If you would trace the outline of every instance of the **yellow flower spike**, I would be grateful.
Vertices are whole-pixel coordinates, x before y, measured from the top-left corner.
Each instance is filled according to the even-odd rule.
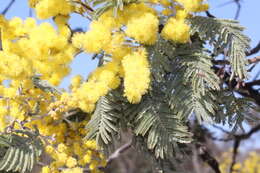
[[[144,95],[148,90],[150,82],[150,73],[149,66],[147,58],[147,53],[145,49],[139,49],[139,50],[128,55],[123,58],[122,63],[124,70],[124,94],[131,103],[136,103],[140,102],[142,95]]]

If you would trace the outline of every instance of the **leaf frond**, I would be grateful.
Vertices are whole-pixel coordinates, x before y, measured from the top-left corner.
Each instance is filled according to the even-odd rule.
[[[216,56],[223,52],[229,58],[232,69],[231,79],[236,76],[242,79],[247,78],[247,73],[246,66],[248,63],[245,57],[246,57],[245,53],[249,48],[250,39],[243,34],[244,27],[239,25],[238,21],[232,20],[220,19],[204,17],[200,16],[196,16],[190,20],[192,27],[192,34],[196,33],[200,36],[202,40],[208,40],[210,44],[214,46],[214,55]]]

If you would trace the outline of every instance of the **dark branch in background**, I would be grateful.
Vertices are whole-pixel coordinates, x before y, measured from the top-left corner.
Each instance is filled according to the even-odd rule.
[[[236,14],[234,19],[237,20],[239,16],[241,9],[241,7],[240,0],[234,0],[235,4],[236,2],[237,8]]]
[[[236,13],[234,19],[237,20],[240,14],[241,8],[241,6],[240,1],[242,0],[232,0],[230,1],[229,1],[225,3],[218,6],[218,7],[222,7],[232,3],[236,3],[237,7]]]
[[[257,89],[254,89],[253,86],[258,85],[258,82],[254,82],[254,81],[246,83],[243,82],[236,79],[234,79],[230,81],[230,74],[227,72],[223,70],[223,68],[215,66],[212,67],[225,84],[232,90],[233,90],[241,95],[245,97],[252,98],[255,102],[256,104],[260,105],[260,94]]]
[[[230,171],[229,169],[230,173],[232,173],[234,170],[234,166],[236,163],[236,158],[238,153],[238,149],[242,140],[245,140],[251,137],[252,135],[260,130],[260,124],[258,124],[258,125],[251,129],[248,133],[237,135],[233,135],[234,141],[233,150],[232,161],[230,167]]]
[[[258,53],[260,50],[260,41],[255,47],[250,50],[251,51],[246,52],[247,57],[248,56]]]
[[[231,63],[227,60],[212,60],[212,63],[218,65],[228,65]],[[258,63],[260,60],[260,56],[256,56],[256,57],[249,59],[248,58],[248,63],[251,64]]]
[[[192,131],[194,135],[194,139],[195,147],[198,149],[192,154],[198,154],[199,158],[204,162],[208,164],[209,167],[216,173],[221,173],[217,159],[216,159],[211,155],[209,150],[206,144],[207,142],[208,137],[211,136],[211,135],[208,129],[201,125],[196,121],[192,127],[189,128],[192,128]]]
[[[221,173],[220,169],[219,168],[219,164],[217,160],[213,157],[211,156],[207,150],[207,149],[202,147],[201,149],[200,147],[200,152],[199,154],[200,158],[204,161],[202,162],[206,162],[215,172],[216,173]]]
[[[213,18],[217,18],[213,15],[207,10],[205,13],[206,13],[207,17]]]
[[[4,10],[0,13],[3,15],[5,15],[14,3],[15,1],[16,0],[11,0]]]

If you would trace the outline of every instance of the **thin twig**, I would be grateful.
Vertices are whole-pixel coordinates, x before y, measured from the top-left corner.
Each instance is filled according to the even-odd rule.
[[[207,10],[206,12],[205,12],[208,17],[213,18],[217,18],[213,15]]]
[[[200,158],[210,166],[215,173],[221,173],[219,166],[219,164],[217,160],[212,156],[211,155],[207,149],[206,147],[200,147],[199,154]]]
[[[260,40],[257,45],[249,51],[247,52],[246,53],[247,57],[248,56],[258,53],[260,50]]]
[[[228,65],[231,63],[227,60],[212,60],[212,64],[213,63],[217,65]],[[256,56],[256,57],[249,59],[248,58],[248,63],[251,64],[258,63],[260,60],[260,56]]]
[[[234,0],[235,4],[236,2],[237,8],[236,13],[234,19],[237,20],[240,14],[241,8],[240,0]]]
[[[16,0],[11,0],[4,10],[0,13],[3,15],[5,15],[14,3],[15,1]]]
[[[132,145],[132,140],[127,143],[118,148],[115,152],[110,155],[107,160],[107,165],[111,163],[111,162],[117,158],[124,152],[129,149]]]
[[[256,63],[260,61],[260,56],[256,56],[255,58],[249,59],[248,60],[249,64],[251,64]]]

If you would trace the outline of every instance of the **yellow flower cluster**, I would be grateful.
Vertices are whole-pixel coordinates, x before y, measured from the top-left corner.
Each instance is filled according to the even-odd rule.
[[[203,1],[205,0],[175,0],[180,3],[181,3],[186,11],[191,12],[197,12],[206,11],[208,8],[208,4],[203,4]]]
[[[166,39],[171,40],[176,42],[185,43],[189,40],[189,35],[190,29],[189,25],[185,21],[189,14],[193,12],[199,12],[204,11],[208,9],[208,4],[203,4],[203,0],[176,0],[179,4],[175,6],[175,12],[176,10],[175,16],[170,18],[167,22],[164,28],[163,27],[162,36]],[[166,7],[162,12],[166,16],[170,15],[173,11],[172,9],[173,3],[171,3],[167,0],[164,0],[163,6]]]
[[[3,51],[0,52],[1,64],[0,62],[1,75],[4,80],[24,80],[30,78],[35,74],[41,74],[43,79],[45,79],[57,86],[65,76],[67,76],[70,71],[69,65],[73,58],[75,53],[75,49],[68,41],[67,34],[64,34],[64,31],[61,31],[62,35],[58,33],[51,24],[47,23],[43,23],[37,26],[35,19],[29,18],[23,21],[19,18],[14,18],[9,21],[5,20],[1,15],[0,20],[0,27],[2,31],[1,34]],[[67,26],[66,25],[63,19],[63,26]],[[59,25],[60,29],[62,25],[60,22]]]
[[[9,21],[0,15],[0,24],[2,47],[0,54],[0,68],[1,72],[0,77],[0,131],[3,132],[7,126],[12,126],[16,129],[21,129],[20,123],[23,122],[25,127],[33,129],[37,127],[41,135],[52,148],[58,145],[58,150],[54,152],[46,151],[52,157],[53,161],[49,166],[43,167],[42,172],[59,172],[60,168],[64,167],[63,172],[82,172],[82,168],[88,165],[93,172],[97,172],[95,167],[106,164],[103,156],[98,152],[95,142],[82,140],[86,134],[84,127],[88,121],[74,122],[69,120],[66,113],[71,109],[77,108],[74,101],[69,102],[66,93],[60,95],[37,88],[33,82],[33,77],[40,75],[42,80],[46,80],[53,85],[58,85],[66,75],[67,76],[70,70],[69,66],[73,59],[76,52],[75,48],[70,41],[70,30],[67,25],[68,16],[58,15],[53,19],[58,28],[57,31],[50,23],[44,23],[37,25],[35,19],[29,18],[23,21],[19,18],[14,18]],[[74,79],[72,84],[73,92],[80,86],[81,81],[80,77]],[[60,144],[62,144],[71,150],[66,151],[62,151]],[[114,87],[112,84],[108,82],[109,86]]]
[[[92,75],[96,80],[90,80],[82,84],[76,92],[74,92],[74,100],[79,99],[80,108],[86,111],[92,111],[95,103],[101,96],[106,94],[111,89],[116,88],[108,85],[108,80],[114,81],[115,86],[119,86],[118,79],[119,76],[124,78],[125,95],[131,103],[138,103],[141,99],[142,95],[146,93],[150,83],[149,74],[149,65],[145,54],[139,55],[133,47],[135,46],[140,47],[143,45],[153,45],[157,40],[159,20],[158,17],[158,11],[145,3],[148,1],[143,1],[144,3],[133,3],[124,7],[123,11],[118,11],[115,17],[112,9],[108,10],[104,13],[96,20],[92,21],[90,25],[90,30],[84,33],[75,34],[72,39],[73,46],[83,50],[88,53],[99,53],[100,51],[104,51],[112,57],[112,63],[117,64],[113,66],[119,69],[111,73],[107,79],[101,78],[95,71]],[[207,5],[203,4],[202,0],[187,1],[175,0],[177,1],[163,0],[149,0],[150,3],[160,5],[169,10],[176,11],[175,16],[169,19],[161,33],[164,38],[170,40],[180,43],[186,43],[189,39],[190,26],[185,22],[190,13],[205,10]],[[105,65],[96,71],[104,71],[103,76],[109,75]],[[137,80],[134,83],[133,76],[140,76],[140,80],[137,86],[133,87]],[[90,89],[93,94],[89,94]]]
[[[80,141],[76,139],[75,141],[75,138],[73,142],[72,139],[70,142],[66,144],[62,143],[58,144],[58,145],[55,149],[53,146],[47,145],[45,151],[55,160],[48,166],[46,166],[42,168],[42,173],[46,172],[56,172],[61,167],[67,167],[61,172],[72,173],[76,173],[84,170],[80,167],[84,167],[87,163],[89,165],[89,169],[90,169],[92,173],[97,173],[99,172],[97,168],[99,166],[105,166],[106,163],[101,154],[96,150],[97,148],[95,141]]]
[[[177,11],[177,13],[176,17],[173,17],[168,20],[166,25],[165,26],[162,31],[162,36],[166,39],[168,39],[176,42],[185,43],[189,40],[189,33],[190,29],[189,25],[185,23],[185,18],[186,16],[184,11],[183,10],[181,11]]]
[[[72,3],[70,1],[66,0],[29,0],[29,3],[30,7],[35,8],[36,12],[38,18],[42,19],[46,19],[54,16],[61,15],[67,15],[71,13],[74,9],[74,7]]]

